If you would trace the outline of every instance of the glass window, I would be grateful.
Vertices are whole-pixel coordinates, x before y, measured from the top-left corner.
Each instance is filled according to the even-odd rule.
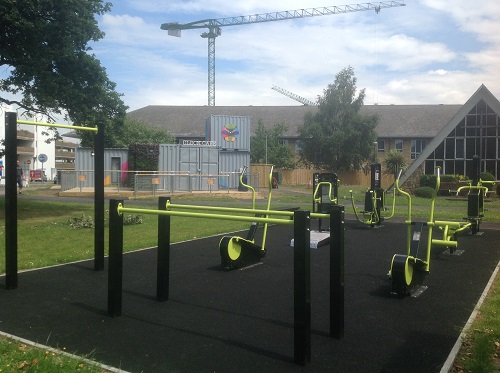
[[[403,152],[403,140],[400,139],[396,139],[395,142],[395,149],[399,152]]]
[[[465,157],[465,139],[463,138],[457,138],[455,141],[455,158],[458,159],[464,159]]]
[[[411,140],[411,144],[410,155],[411,159],[417,159],[420,154],[425,147],[425,140]]]
[[[378,152],[384,152],[385,150],[385,140],[383,140],[379,139],[378,142]]]

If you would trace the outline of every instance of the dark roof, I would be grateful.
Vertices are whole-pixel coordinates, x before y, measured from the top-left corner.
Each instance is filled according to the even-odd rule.
[[[306,113],[317,113],[318,107],[314,106],[167,106],[151,105],[128,113],[129,117],[143,120],[153,126],[165,128],[173,135],[177,137],[205,137],[205,120],[211,115],[250,116],[252,121],[252,128],[255,129],[257,122],[261,119],[266,126],[273,126],[277,124],[285,124],[288,129],[284,137],[297,137],[299,126],[303,125]],[[380,120],[376,130],[379,137],[404,138],[432,138],[440,131],[459,110],[462,105],[364,105],[360,112],[365,115],[379,114]]]

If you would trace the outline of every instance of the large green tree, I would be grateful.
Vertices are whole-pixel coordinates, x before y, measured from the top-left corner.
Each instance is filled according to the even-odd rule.
[[[77,125],[105,127],[105,146],[112,146],[118,127],[122,125],[126,109],[120,95],[115,90],[115,83],[109,80],[105,69],[90,51],[89,42],[101,39],[104,35],[99,29],[95,16],[100,15],[110,10],[111,4],[96,0],[1,0],[0,5],[0,66],[2,70],[0,77],[0,102],[16,106],[23,109],[29,114],[41,113],[45,115],[53,122],[58,115],[64,115]],[[84,145],[91,145],[89,138],[84,137],[83,141]]]
[[[251,145],[250,158],[252,163],[264,163],[273,164],[275,167],[285,169],[291,169],[295,167],[295,161],[293,152],[288,145],[281,140],[283,135],[286,131],[286,126],[282,124],[277,124],[268,129],[260,119],[254,135],[250,137]]]
[[[353,68],[347,67],[337,74],[333,84],[329,84],[323,95],[318,98],[318,110],[315,114],[309,113],[305,116],[304,125],[299,128],[299,136],[302,146],[302,156],[303,160],[319,168],[337,171],[346,171],[359,170],[370,157],[373,149],[373,143],[376,139],[375,128],[378,121],[378,116],[365,116],[359,113],[363,104],[365,95],[365,89],[360,90],[356,96],[356,81]]]

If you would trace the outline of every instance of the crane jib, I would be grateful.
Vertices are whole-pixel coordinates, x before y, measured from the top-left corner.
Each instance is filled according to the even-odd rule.
[[[374,10],[377,14],[384,8],[398,7],[407,5],[402,1],[385,1],[370,3],[365,3],[314,8],[292,10],[258,14],[252,15],[200,20],[184,24],[180,24],[175,22],[165,23],[161,25],[161,30],[167,30],[171,36],[181,37],[180,30],[207,28],[210,30],[201,34],[202,38],[208,38],[208,106],[215,106],[215,38],[221,35],[220,27],[286,20],[318,16],[349,13],[353,12]]]

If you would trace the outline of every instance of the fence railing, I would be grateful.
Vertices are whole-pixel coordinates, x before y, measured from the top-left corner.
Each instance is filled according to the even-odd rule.
[[[239,172],[227,172],[219,174],[207,174],[193,173],[182,171],[133,171],[105,170],[104,182],[106,187],[116,188],[118,191],[123,190],[133,190],[135,195],[146,192],[153,194],[166,192],[173,193],[178,192],[211,191],[227,191],[228,192],[232,189],[241,189]],[[94,170],[62,170],[60,173],[60,182],[62,191],[79,188],[81,192],[84,188],[93,188],[95,184]],[[245,183],[253,187],[258,191],[260,188],[260,173],[251,173],[245,175]]]

